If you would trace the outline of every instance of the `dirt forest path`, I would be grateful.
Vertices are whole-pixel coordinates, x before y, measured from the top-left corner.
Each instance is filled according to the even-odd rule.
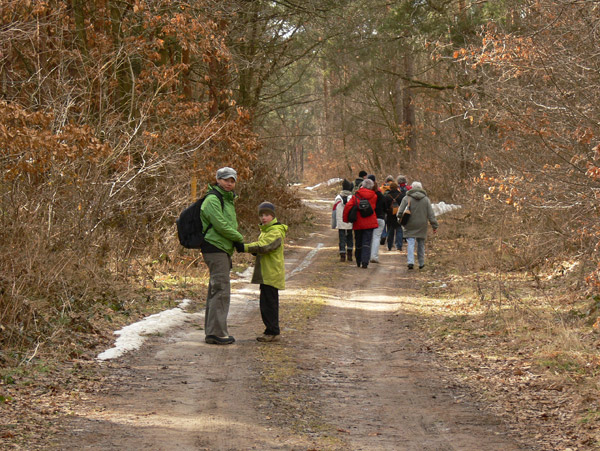
[[[65,431],[48,449],[135,450],[515,450],[529,449],[517,443],[497,419],[470,401],[469,392],[455,385],[414,333],[415,318],[403,310],[408,303],[424,302],[418,298],[418,276],[406,270],[404,253],[381,251],[380,263],[361,270],[352,263],[339,263],[337,252],[337,233],[328,227],[330,202],[311,200],[320,224],[316,233],[286,246],[288,288],[281,293],[283,340],[278,343],[259,344],[254,338],[262,331],[255,286],[244,284],[234,284],[229,332],[237,338],[234,346],[205,345],[202,312],[190,315],[187,324],[163,336],[152,337],[140,350],[103,364],[109,376],[100,393],[87,393],[63,426]]]

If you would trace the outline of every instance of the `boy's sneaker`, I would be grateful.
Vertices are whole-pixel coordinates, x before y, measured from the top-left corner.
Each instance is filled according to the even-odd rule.
[[[233,336],[224,337],[220,337],[213,335],[209,335],[205,337],[205,342],[208,344],[213,344],[224,345],[231,344],[235,342],[235,340]]]
[[[280,340],[280,336],[278,335],[270,335],[264,334],[256,338],[257,341],[262,342],[276,342]]]

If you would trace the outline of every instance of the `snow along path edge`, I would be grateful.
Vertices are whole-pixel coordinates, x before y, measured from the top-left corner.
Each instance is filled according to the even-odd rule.
[[[189,299],[183,299],[176,308],[163,311],[159,313],[148,316],[137,322],[124,327],[114,332],[118,337],[113,347],[99,354],[95,359],[103,361],[120,357],[130,351],[138,350],[143,344],[148,336],[166,333],[170,329],[182,324],[194,314],[187,313],[183,310],[193,301]],[[242,288],[231,295],[233,303],[239,308],[243,310],[247,307],[247,303],[244,298],[248,295],[256,295],[257,289]],[[317,253],[324,245],[323,243],[318,243],[317,247],[309,252],[299,265],[290,272],[286,279],[294,275],[307,268],[311,263]],[[236,282],[250,282],[247,278],[251,273],[251,266],[241,275],[245,278]],[[232,308],[233,318],[237,315],[236,309]]]

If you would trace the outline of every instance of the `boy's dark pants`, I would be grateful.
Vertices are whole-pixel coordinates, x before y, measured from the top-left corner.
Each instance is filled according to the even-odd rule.
[[[279,320],[279,298],[278,289],[272,286],[264,284],[260,284],[260,308],[261,316],[266,328],[264,332],[265,335],[280,335]]]
[[[340,254],[352,253],[353,247],[353,233],[352,229],[339,229],[339,250]]]

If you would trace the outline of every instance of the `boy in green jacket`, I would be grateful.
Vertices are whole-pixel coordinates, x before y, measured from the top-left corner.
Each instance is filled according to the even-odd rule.
[[[255,267],[251,283],[260,284],[260,308],[262,320],[265,325],[265,332],[256,339],[261,342],[271,342],[278,341],[280,337],[279,318],[279,290],[285,289],[284,242],[288,226],[278,222],[275,216],[275,206],[269,202],[262,202],[258,208],[259,217],[261,222],[260,228],[261,232],[257,241],[243,245],[245,251],[256,255]]]

